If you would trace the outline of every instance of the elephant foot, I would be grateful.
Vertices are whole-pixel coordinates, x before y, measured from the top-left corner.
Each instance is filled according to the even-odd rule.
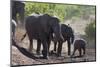
[[[57,53],[57,57],[61,57],[61,53]]]
[[[48,55],[47,57],[43,56],[42,56],[38,59],[49,59]]]
[[[52,54],[56,54],[56,51],[52,50],[51,52]]]
[[[70,58],[74,58],[74,55],[71,55]]]
[[[37,51],[36,54],[39,55],[41,54],[40,51]]]
[[[57,52],[53,50],[49,52],[49,55],[57,54],[55,53]]]
[[[79,55],[77,56],[71,56],[71,58],[79,58],[84,57]]]
[[[43,59],[48,59],[48,53],[46,51],[42,51],[43,58],[42,56]]]
[[[77,56],[80,57],[82,57],[82,55]]]

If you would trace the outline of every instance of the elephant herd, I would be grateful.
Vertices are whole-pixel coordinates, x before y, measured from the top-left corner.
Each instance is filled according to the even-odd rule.
[[[43,47],[42,54],[44,59],[47,59],[49,55],[49,50],[51,41],[55,42],[54,43],[54,48],[53,52],[56,52],[57,54],[57,56],[61,56],[62,46],[65,41],[67,41],[68,45],[68,55],[71,55],[71,44],[73,44],[74,40],[74,33],[72,29],[69,25],[61,24],[60,25],[60,20],[56,17],[51,16],[47,14],[44,14],[40,15],[42,14],[38,14],[36,15],[32,15],[25,18],[25,27],[26,33],[23,35],[22,40],[24,39],[27,34],[28,36],[28,37],[30,44],[29,48],[29,52],[32,52],[33,46],[34,46],[33,41],[33,39],[37,40],[37,48],[36,53],[39,54],[40,54],[41,44]],[[81,51],[81,48],[84,50],[84,55],[85,53],[85,45],[86,43],[82,40],[83,41],[79,40],[81,41],[75,41],[76,43],[75,42],[76,46],[75,44],[75,50],[73,54],[73,56],[76,50],[77,49]],[[16,15],[14,15],[15,13],[13,14],[12,19],[14,19],[16,22]],[[16,7],[16,11],[12,11],[12,12],[17,12],[17,8]],[[83,47],[81,47],[81,44],[82,44]],[[23,17],[21,18],[23,21]],[[23,16],[22,14],[20,15]],[[57,45],[58,42],[58,47]],[[81,52],[80,55],[81,57]],[[78,45],[78,49],[77,47]]]
[[[36,53],[39,54],[40,54],[41,44],[43,47],[42,53],[43,57],[43,58],[47,59],[50,52],[49,51],[51,41],[55,42],[54,43],[54,50],[51,52],[56,52],[57,57],[58,56],[61,56],[62,46],[65,41],[67,41],[68,45],[68,55],[71,56],[71,44],[73,44],[74,40],[74,33],[72,29],[69,25],[62,24],[58,23],[60,22],[58,18],[51,16],[47,14],[39,15],[40,14],[36,15],[32,15],[27,17],[25,21],[25,26],[26,32],[23,36],[21,40],[23,40],[25,37],[27,33],[30,43],[29,50],[31,53],[34,45],[33,43],[33,39],[37,40],[37,48]],[[85,46],[86,44],[84,40],[75,40],[74,47],[74,51],[72,55],[72,57],[77,49],[79,50],[80,57],[81,56],[81,52],[83,48],[83,54],[85,54]],[[58,42],[58,47],[57,45]]]
[[[48,52],[49,54],[49,49],[51,40],[53,40],[55,44],[54,51],[56,51],[56,45],[58,41],[58,45],[57,54],[59,57],[61,54],[62,47],[62,43],[67,40],[68,42],[68,55],[70,55],[70,45],[74,40],[74,35],[73,31],[71,27],[67,26],[64,24],[60,25],[59,22],[60,22],[58,18],[54,17],[51,16],[47,14],[42,14],[44,15],[36,15],[38,16],[34,15],[30,16],[26,18],[25,23],[26,32],[24,36],[24,38],[26,34],[28,35],[30,43],[29,51],[32,52],[33,46],[33,39],[36,39],[37,41],[37,53],[40,53],[41,43],[43,46],[43,48],[42,53],[44,58],[47,58]],[[23,41],[23,38],[22,39]]]

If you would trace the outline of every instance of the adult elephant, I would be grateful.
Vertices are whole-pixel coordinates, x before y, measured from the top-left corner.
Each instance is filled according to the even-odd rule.
[[[18,23],[17,17],[17,13],[19,15],[19,19],[22,24],[23,24],[24,20],[24,15],[25,9],[24,11],[25,4],[23,2],[19,1],[11,1],[12,3],[11,8],[12,6],[12,19],[13,19]]]
[[[28,16],[25,21],[25,24],[26,32],[28,35],[30,43],[29,50],[31,52],[32,52],[33,46],[33,39],[35,39],[39,42],[37,43],[42,43],[43,45],[43,51],[42,49],[43,58],[45,58],[45,60],[48,56],[48,50],[50,41],[50,37],[52,33],[54,33],[57,40],[58,42],[59,40],[59,42],[63,40],[61,34],[61,32],[59,22],[60,22],[58,18],[53,17],[47,14],[43,14],[45,15],[36,15]]]
[[[15,30],[18,23],[17,16],[18,13],[19,15],[20,19],[19,17],[21,23],[23,24],[24,22],[24,13],[25,11],[24,10],[25,4],[20,1],[11,1],[12,12],[12,16],[11,27],[12,31],[11,29],[12,42],[13,45],[15,42]]]
[[[58,43],[61,43],[59,44],[58,45],[57,54],[59,56],[61,56],[62,47],[63,43],[67,41],[68,47],[68,55],[72,54],[71,53],[71,44],[73,43],[74,39],[74,33],[72,29],[69,25],[61,24],[61,32],[64,40],[60,42],[58,40]],[[57,45],[57,41],[54,37],[53,41],[54,43],[54,51],[56,51],[56,46],[57,48],[56,44]]]
[[[62,41],[58,41],[57,40],[55,36],[55,34],[52,34],[50,38],[50,42],[52,40],[54,43],[54,50],[50,52],[52,53],[55,53],[57,50],[57,56],[61,56],[62,46],[65,41],[67,41],[68,45],[68,55],[70,55],[71,50],[70,52],[71,48],[70,50],[71,47],[71,43],[73,43],[74,39],[74,34],[72,28],[70,26],[63,24],[61,24],[61,32],[63,39]],[[39,55],[40,51],[40,46],[41,48],[40,44],[41,44],[39,40],[38,42],[37,47],[37,52]],[[57,46],[57,42],[58,42],[58,49],[56,48]]]

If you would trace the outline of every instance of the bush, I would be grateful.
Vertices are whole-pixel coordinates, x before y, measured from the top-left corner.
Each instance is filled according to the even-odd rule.
[[[92,38],[93,40],[96,36],[96,29],[95,22],[91,22],[93,23],[88,24],[86,28],[85,29],[86,36],[90,39]]]

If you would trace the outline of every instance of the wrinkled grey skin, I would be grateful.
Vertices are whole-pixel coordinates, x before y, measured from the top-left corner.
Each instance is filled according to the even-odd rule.
[[[32,52],[33,46],[33,39],[36,39],[38,41],[38,45],[41,45],[41,42],[43,46],[42,55],[43,53],[43,58],[46,58],[47,60],[48,54],[48,50],[50,41],[50,37],[52,34],[53,33],[54,33],[57,40],[57,41],[61,41],[64,39],[62,39],[60,27],[59,22],[60,22],[59,19],[48,15],[49,14],[46,14],[42,15],[33,15],[26,18],[25,23],[26,32],[28,35],[30,43],[29,50],[31,52]]]
[[[83,55],[85,55],[85,51],[86,47],[85,48],[86,44],[85,40],[79,39],[80,40],[75,40],[74,45],[74,50],[72,55],[73,57],[77,49],[79,51],[79,55],[81,58],[82,54],[82,49],[83,51]]]
[[[58,43],[57,55],[60,56],[61,56],[62,46],[65,41],[67,41],[68,47],[68,55],[72,54],[71,53],[71,44],[73,43],[74,39],[74,33],[71,27],[67,25],[63,24],[61,24],[61,32],[64,39],[63,41],[59,42]],[[57,41],[54,41],[54,51],[56,51],[56,47]]]
[[[67,41],[68,43],[68,55],[70,55],[70,48],[72,47],[70,47],[74,40],[74,33],[71,27],[64,24],[61,24],[61,32],[63,39],[62,41],[58,41],[57,40],[54,33],[53,35],[52,33],[50,40],[51,42],[51,39],[54,43],[54,50],[50,52],[56,52],[57,49],[57,55],[60,56],[61,56],[61,54],[63,42]],[[41,45],[40,41],[38,41],[37,48],[37,54],[41,53],[39,52],[40,50],[40,46],[41,48],[40,43]],[[57,42],[58,42],[58,48],[56,48],[57,46]],[[50,44],[50,43],[49,42],[49,44]]]
[[[12,19],[13,19],[18,23],[17,17],[17,13],[19,15],[19,19],[22,24],[24,23],[24,17],[25,9],[24,11],[25,4],[20,1],[11,1],[12,3],[11,2],[12,12]]]

